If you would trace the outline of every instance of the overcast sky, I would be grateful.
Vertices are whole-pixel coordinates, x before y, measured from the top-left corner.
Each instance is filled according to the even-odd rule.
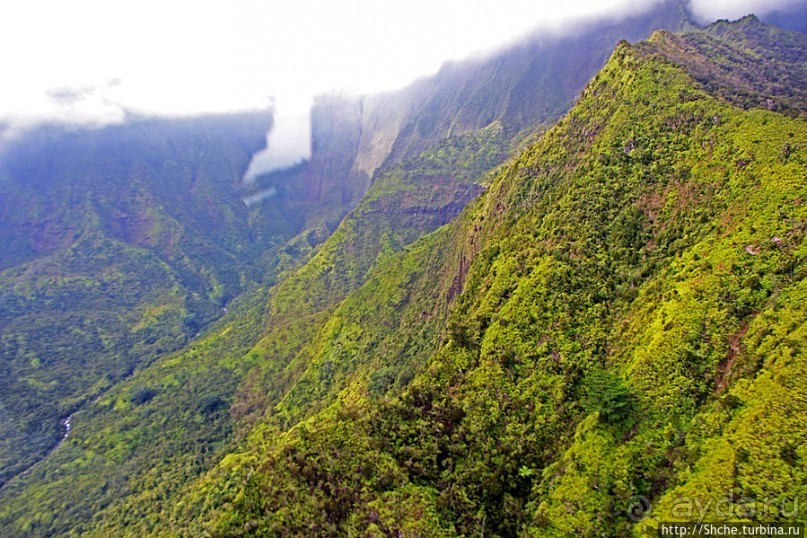
[[[302,108],[316,92],[338,88],[370,92],[400,87],[418,76],[435,72],[442,62],[500,46],[537,27],[558,30],[579,17],[632,12],[651,6],[655,0],[346,0],[289,0],[284,2],[251,0],[3,0],[0,4],[0,65],[4,71],[0,88],[0,118],[22,123],[45,116],[74,121],[113,121],[121,117],[121,108],[155,114],[184,114],[265,108],[274,94],[287,105],[296,100]],[[773,4],[795,4],[800,0],[696,0],[695,11],[706,18],[737,17],[749,12],[770,9]]]

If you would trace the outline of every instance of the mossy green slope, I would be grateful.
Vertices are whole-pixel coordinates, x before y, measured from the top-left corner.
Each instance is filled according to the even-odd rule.
[[[755,510],[751,518],[793,518],[792,510],[769,510],[803,491],[804,391],[798,385],[803,367],[805,121],[778,112],[804,111],[804,101],[769,83],[786,71],[797,75],[804,38],[749,21],[682,36],[658,34],[647,44],[621,45],[567,118],[492,179],[479,176],[502,157],[508,144],[499,124],[451,138],[382,172],[364,200],[308,264],[270,291],[259,291],[188,351],[161,360],[105,394],[74,418],[79,427],[45,462],[3,491],[0,528],[12,535],[322,535],[617,535],[651,533],[655,522],[677,518],[679,496],[754,498],[768,510]],[[736,93],[726,74],[743,63],[698,71],[672,52],[691,45],[702,68],[717,43],[721,50],[770,59],[769,71]],[[312,242],[304,235],[283,249],[290,262],[310,255]],[[637,526],[633,503],[638,495],[650,500],[654,512]],[[413,242],[457,214],[484,184],[490,189],[449,225]],[[763,29],[783,50],[768,51]]]
[[[46,126],[12,141],[0,160],[0,243],[6,249],[0,261],[0,438],[0,501],[4,535],[18,535],[34,520],[31,533],[50,534],[81,527],[110,502],[152,487],[176,487],[203,467],[170,480],[135,479],[152,466],[151,457],[167,462],[185,457],[189,446],[197,446],[201,462],[232,437],[228,410],[238,382],[247,373],[226,362],[244,354],[260,337],[266,297],[256,282],[272,285],[281,273],[308,259],[327,232],[319,225],[293,237],[304,225],[305,210],[288,198],[250,208],[244,205],[241,179],[253,153],[265,143],[266,113],[176,120],[135,120],[129,124],[88,131]],[[212,321],[224,315],[235,328],[227,338],[207,337],[182,354],[191,360],[175,361],[172,370],[150,365],[201,337]],[[199,435],[194,421],[209,415],[215,418],[208,435]],[[160,425],[178,439],[174,445],[163,443]],[[60,443],[72,414],[70,442]],[[149,420],[138,420],[136,414],[147,408]],[[198,414],[208,398],[209,412]],[[86,466],[64,459],[67,453]],[[11,514],[22,519],[9,527]],[[122,464],[121,456],[138,453]],[[177,386],[188,392],[181,398]]]
[[[157,360],[151,367],[112,387],[72,416],[70,434],[44,459],[4,486],[0,512],[0,528],[6,536],[42,536],[80,534],[109,518],[115,519],[122,528],[131,525],[146,533],[160,512],[169,508],[164,501],[187,481],[196,477],[225,454],[232,434],[232,422],[228,412],[236,386],[252,365],[247,354],[262,326],[266,292],[263,288],[232,304],[230,313],[184,351]],[[126,511],[117,511],[121,498],[131,498]]]
[[[270,117],[264,113],[170,121],[135,119],[131,124],[86,130],[44,125],[2,143],[0,159],[0,408],[0,485],[41,457],[57,443],[64,430],[60,422],[86,402],[161,355],[182,348],[199,330],[221,315],[223,307],[258,277],[252,266],[260,253],[296,234],[294,227],[280,219],[252,227],[250,221],[259,211],[249,211],[241,201],[237,186],[253,152],[261,147]]]
[[[261,341],[252,352],[263,359],[245,382],[237,397],[244,404],[235,417],[251,422],[284,398],[286,411],[296,417],[308,415],[325,404],[346,385],[346,376],[330,388],[329,374],[319,373],[319,368],[331,369],[329,355],[356,355],[357,347],[346,342],[356,339],[355,332],[372,334],[372,344],[364,342],[365,349],[375,349],[385,337],[355,321],[357,316],[364,320],[384,320],[386,333],[401,322],[383,304],[390,289],[398,289],[396,302],[404,304],[418,278],[424,276],[423,266],[437,253],[426,254],[422,248],[419,259],[396,257],[410,244],[455,217],[474,195],[482,191],[486,173],[504,159],[506,148],[501,126],[493,124],[477,132],[448,138],[418,157],[384,169],[359,205],[351,211],[308,263],[291,274],[271,290],[267,312],[267,324]],[[372,303],[385,312],[380,319],[361,312]],[[421,314],[439,310],[437,303],[423,305]],[[358,368],[338,366],[343,374],[351,374]],[[406,335],[417,326],[414,319],[407,322]],[[387,260],[398,260],[399,265],[385,269]],[[358,291],[366,284],[374,286],[376,291]],[[339,322],[350,312],[347,327]],[[312,387],[320,396],[313,396],[306,387]],[[356,293],[362,298],[346,300]]]
[[[805,389],[798,383],[804,368],[804,210],[807,131],[804,120],[768,110],[738,108],[664,54],[680,37],[660,33],[644,45],[621,45],[569,115],[499,174],[485,195],[450,226],[377,265],[362,288],[348,296],[320,330],[305,358],[306,371],[253,430],[242,448],[188,490],[172,521],[177,532],[205,529],[215,535],[466,535],[605,536],[652,533],[655,522],[680,517],[675,502],[682,495],[701,495],[713,500],[749,498],[774,509],[746,511],[733,519],[798,519],[781,506],[804,492]],[[407,315],[431,300],[450,314],[424,319],[423,339],[411,336]],[[804,37],[786,33],[782,36],[803,51]],[[652,503],[650,518],[636,508],[636,499]],[[750,40],[763,27],[756,22],[743,31]],[[788,56],[779,53],[777,69],[789,69]],[[406,367],[421,369],[407,386]],[[722,46],[742,46],[728,36]],[[418,356],[399,367],[395,360]],[[389,346],[393,334],[402,346]]]

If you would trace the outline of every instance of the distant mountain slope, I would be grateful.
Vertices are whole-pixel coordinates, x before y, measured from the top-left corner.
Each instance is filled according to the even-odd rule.
[[[784,32],[763,23],[752,14],[734,23],[722,21],[710,26],[707,31],[687,34],[678,37],[666,34],[655,39],[652,46],[660,49],[664,56],[685,68],[710,91],[744,108],[761,107],[791,115],[804,114],[803,103],[807,101],[807,87],[802,83],[807,77],[807,51],[804,47],[804,34],[792,32]],[[713,61],[717,57],[721,58],[719,62]]]
[[[523,41],[480,58],[447,63],[435,75],[421,79],[400,90],[360,97],[331,96],[321,99],[315,107],[314,123],[319,115],[330,118],[341,118],[338,123],[351,141],[349,145],[355,153],[346,180],[336,182],[344,187],[343,195],[357,202],[375,180],[378,169],[414,158],[447,138],[480,130],[498,122],[504,128],[508,141],[518,134],[529,135],[539,126],[551,124],[568,110],[586,83],[604,64],[619,39],[642,40],[658,29],[677,31],[696,26],[681,0],[665,0],[650,10],[615,20],[577,21],[575,31],[558,36],[526,36]],[[312,169],[312,182],[322,182],[322,175]],[[312,159],[316,160],[319,154],[315,137]],[[332,181],[339,176],[329,175],[324,179]]]
[[[595,536],[654,535],[656,522],[683,518],[677,498],[697,499],[710,520],[784,520],[801,517],[786,509],[803,493],[807,409],[804,376],[805,198],[807,123],[776,111],[733,105],[732,79],[720,76],[733,60],[709,56],[710,36],[727,28],[720,43],[740,55],[760,31],[804,50],[805,38],[748,19],[680,37],[662,33],[636,46],[620,43],[608,64],[588,86],[579,104],[555,127],[498,174],[487,192],[452,224],[378,263],[363,286],[340,303],[309,347],[300,380],[256,427],[242,450],[227,457],[204,480],[187,488],[183,501],[168,518],[179,528],[219,535],[468,535]],[[799,74],[786,50],[765,50],[772,67],[762,87],[770,88],[781,71]],[[712,65],[705,71],[680,68],[673,53],[684,41]],[[770,97],[793,98],[786,89],[763,92]],[[796,97],[787,109],[803,112],[807,104]],[[718,500],[734,508],[730,514],[714,511]],[[284,378],[266,379],[270,395]],[[118,525],[111,518],[102,528],[112,532]]]
[[[271,262],[277,247],[304,229],[306,206],[287,198],[249,209],[242,200],[246,193],[240,181],[253,153],[262,148],[270,115],[263,113],[181,120],[136,119],[124,125],[92,129],[43,126],[4,143],[0,164],[0,415],[0,484],[44,455],[64,434],[63,420],[84,403],[164,353],[177,350],[222,313],[231,300],[273,271]]]
[[[647,38],[653,30],[664,29],[677,31],[696,26],[682,1],[664,0],[647,11],[633,14],[615,21],[603,20],[578,21],[574,29],[557,36],[537,36],[481,59],[446,64],[434,77],[416,82],[404,92],[417,95],[417,104],[409,122],[405,124],[391,149],[389,159],[397,161],[415,156],[433,144],[433,140],[483,128],[498,120],[510,136],[525,129],[534,130],[535,126],[552,124],[567,112],[585,85],[605,63],[617,42],[622,39],[634,41]]]

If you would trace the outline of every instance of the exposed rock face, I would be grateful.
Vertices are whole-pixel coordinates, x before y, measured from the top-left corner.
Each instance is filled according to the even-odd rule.
[[[380,169],[417,157],[447,138],[480,130],[499,121],[508,137],[533,131],[536,127],[552,123],[570,108],[587,81],[604,65],[613,48],[620,39],[641,40],[657,29],[680,30],[693,25],[681,2],[669,1],[654,10],[615,22],[607,21],[592,21],[573,34],[561,37],[534,37],[519,45],[481,58],[448,63],[434,76],[420,79],[400,90],[366,96],[331,94],[317,98],[312,114],[312,156],[306,179],[306,199],[346,210],[356,205],[377,178]]]
[[[321,201],[331,198],[340,203],[356,202],[350,194],[353,189],[348,178],[358,153],[362,129],[363,101],[359,97],[335,94],[318,97],[312,111],[312,158],[310,163],[306,189],[306,198],[311,201]]]

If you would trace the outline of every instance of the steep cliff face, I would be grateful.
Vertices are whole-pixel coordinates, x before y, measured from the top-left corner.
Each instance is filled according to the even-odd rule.
[[[677,31],[693,25],[684,5],[677,1],[665,1],[649,11],[615,21],[593,21],[580,23],[573,32],[559,37],[543,36],[531,37],[514,46],[478,59],[447,64],[433,77],[415,83],[401,92],[413,105],[411,113],[390,150],[389,162],[397,162],[414,157],[441,139],[481,129],[498,121],[510,137],[523,130],[532,131],[538,126],[551,124],[568,110],[587,82],[604,64],[619,39],[634,41],[647,38],[653,30],[662,29]]]
[[[312,157],[305,181],[308,195],[326,199],[326,207],[342,204],[342,209],[354,207],[383,170],[418,158],[425,152],[453,137],[468,135],[496,124],[503,130],[503,138],[509,145],[555,121],[568,110],[587,81],[602,67],[616,43],[621,39],[638,40],[648,37],[655,29],[680,30],[693,25],[683,3],[670,0],[649,11],[614,22],[594,21],[580,24],[573,34],[560,37],[529,37],[524,42],[480,58],[448,63],[436,75],[418,80],[401,90],[366,96],[332,95],[319,97],[312,111]]]
[[[360,181],[357,185],[350,175],[355,161],[360,153],[360,143],[363,126],[364,104],[361,98],[349,96],[325,95],[317,98],[312,110],[312,159],[310,165],[309,200],[322,202],[331,198],[334,202],[347,208],[352,207],[366,190],[366,186]]]
[[[420,106],[429,91],[429,83],[425,80],[414,83],[405,90],[367,96],[363,99],[364,111],[362,119],[362,135],[358,154],[351,173],[363,181],[368,189],[377,170],[384,164],[401,132]]]

